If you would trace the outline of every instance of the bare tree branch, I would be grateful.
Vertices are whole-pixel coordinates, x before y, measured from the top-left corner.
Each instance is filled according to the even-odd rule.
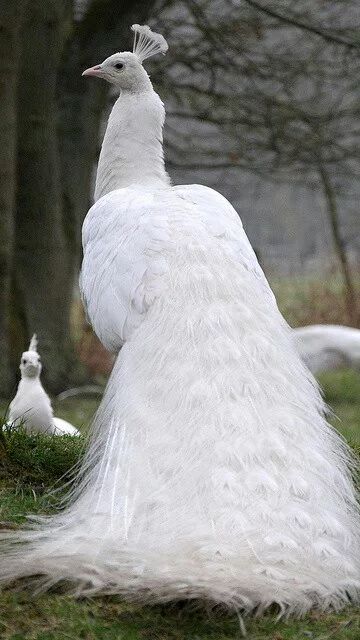
[[[273,9],[266,7],[254,0],[243,0],[254,9],[263,13],[284,23],[303,30],[307,31],[316,35],[331,43],[337,44],[351,49],[360,50],[360,43],[345,39],[338,36],[313,25],[308,24],[294,17],[285,15]]]

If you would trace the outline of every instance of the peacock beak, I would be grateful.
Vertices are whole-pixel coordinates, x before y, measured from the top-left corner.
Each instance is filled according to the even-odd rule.
[[[102,71],[102,69],[101,65],[96,65],[96,66],[86,69],[82,74],[82,76],[100,76]]]

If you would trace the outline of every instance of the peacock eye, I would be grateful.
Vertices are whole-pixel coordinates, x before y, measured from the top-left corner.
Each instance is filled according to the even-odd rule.
[[[124,67],[124,64],[119,62],[120,63],[117,63],[114,65],[116,69],[120,70],[121,69]]]
[[[24,358],[23,357],[22,363],[25,364],[27,363],[27,360]]]

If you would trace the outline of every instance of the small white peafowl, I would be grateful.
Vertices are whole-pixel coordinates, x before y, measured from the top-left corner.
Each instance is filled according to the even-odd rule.
[[[34,433],[43,433],[59,435],[69,434],[70,435],[80,435],[77,429],[65,420],[53,416],[53,412],[50,400],[41,383],[40,376],[42,368],[40,356],[37,351],[37,340],[35,333],[31,339],[28,351],[22,353],[20,365],[21,377],[16,394],[10,405],[8,426],[19,426],[20,424],[28,431]]]
[[[301,357],[312,373],[316,374],[324,371],[333,370],[341,368],[352,368],[360,371],[360,331],[359,329],[338,325],[312,325],[294,329],[296,344]]]
[[[345,444],[325,421],[323,402],[313,379],[296,352],[292,332],[283,319],[235,210],[221,194],[200,185],[171,186],[164,167],[162,137],[164,107],[141,63],[152,54],[168,50],[164,38],[136,24],[134,52],[116,53],[83,74],[103,78],[121,91],[109,119],[98,166],[95,199],[83,226],[84,257],[81,280],[82,295],[92,324],[103,345],[118,354],[96,421],[77,484],[64,511],[39,522],[33,529],[7,533],[0,565],[0,579],[5,583],[17,578],[38,576],[43,588],[65,580],[77,594],[116,593],[142,601],[203,598],[247,610],[261,610],[277,602],[282,613],[302,613],[312,607],[338,608],[360,596],[360,519],[351,475],[352,457]]]

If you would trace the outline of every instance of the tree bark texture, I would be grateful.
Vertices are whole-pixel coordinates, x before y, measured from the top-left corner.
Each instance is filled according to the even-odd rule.
[[[22,33],[21,80],[19,84],[18,113],[19,132],[18,137],[18,192],[16,222],[16,237],[13,299],[15,303],[13,310],[18,329],[19,343],[24,345],[34,331],[38,334],[48,390],[57,391],[66,385],[72,361],[69,318],[74,275],[69,264],[63,213],[57,131],[57,111],[56,96],[57,74],[65,34],[63,26],[65,4],[52,0],[32,0],[28,7]],[[15,350],[18,356],[20,349]]]
[[[0,152],[0,355],[0,384],[1,396],[10,393],[15,380],[15,374],[11,371],[9,348],[10,324],[10,288],[14,238],[14,220],[16,189],[16,156],[17,122],[16,113],[18,74],[20,51],[20,37],[21,25],[25,3],[20,0],[16,3],[5,0],[0,0],[0,135],[1,139]]]

